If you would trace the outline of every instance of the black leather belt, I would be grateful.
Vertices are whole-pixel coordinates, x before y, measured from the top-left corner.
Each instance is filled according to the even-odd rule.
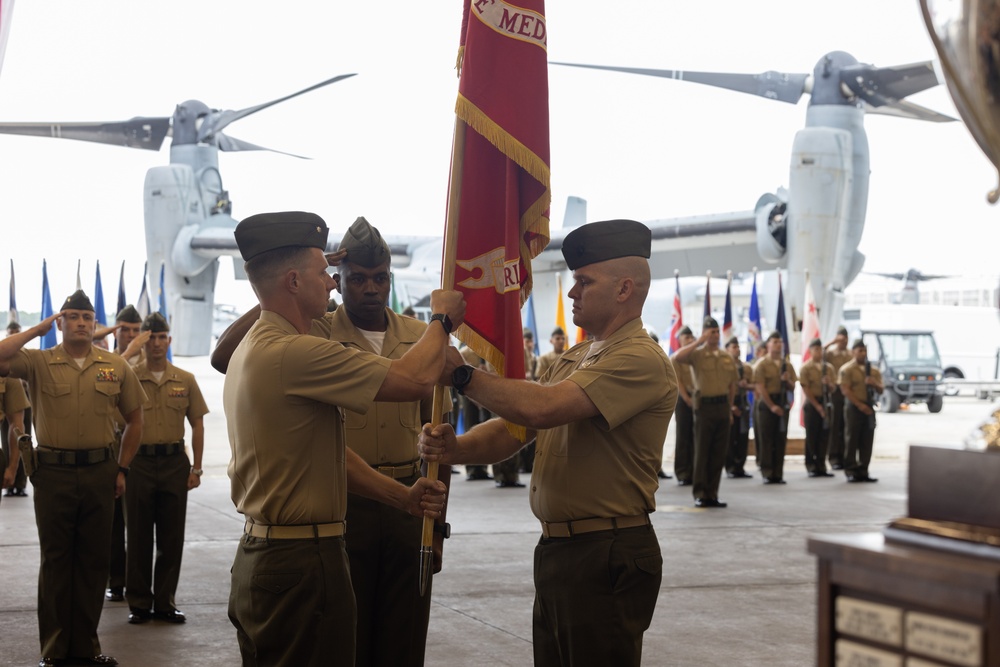
[[[148,456],[169,456],[183,451],[184,447],[184,440],[171,443],[149,444],[144,444],[140,445],[137,451],[137,455]]]
[[[728,403],[728,395],[718,395],[720,396],[702,397],[699,399],[701,405],[706,405]]]
[[[90,465],[102,462],[111,457],[111,452],[109,446],[98,449],[66,450],[62,449],[37,449],[37,455],[39,463],[49,465],[72,466],[81,466]]]
[[[395,465],[372,465],[372,468],[381,474],[394,479],[400,479],[420,475],[421,460],[417,459],[407,463]]]

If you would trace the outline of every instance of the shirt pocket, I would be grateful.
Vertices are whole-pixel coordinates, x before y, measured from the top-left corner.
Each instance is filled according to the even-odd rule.
[[[72,411],[71,401],[68,400],[71,389],[69,383],[46,383],[41,386],[42,398],[45,410],[44,415],[59,418],[65,418],[69,416]]]
[[[119,384],[115,382],[96,382],[95,386],[96,394],[94,408],[97,414],[109,414],[117,407],[121,388]]]

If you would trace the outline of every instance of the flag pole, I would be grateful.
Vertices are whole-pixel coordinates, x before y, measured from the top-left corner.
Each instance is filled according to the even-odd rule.
[[[441,289],[450,290],[454,289],[456,244],[461,196],[466,123],[456,116],[455,122],[447,214],[445,228],[441,275]],[[423,519],[421,544],[419,556],[419,588],[421,596],[425,595],[433,572],[433,536],[434,520],[425,515]],[[442,423],[446,390],[444,386],[436,385],[433,396],[431,426],[435,427]],[[438,480],[439,470],[439,462],[427,462],[426,477],[433,482]]]

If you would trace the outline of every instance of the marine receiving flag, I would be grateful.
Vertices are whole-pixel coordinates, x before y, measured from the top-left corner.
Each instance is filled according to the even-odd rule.
[[[455,288],[463,292],[467,305],[464,325],[455,334],[507,377],[525,377],[520,308],[530,295],[532,280],[530,260],[543,250],[549,241],[550,180],[546,27],[542,0],[526,0],[517,6],[503,2],[465,2],[459,62],[460,75],[454,151],[450,177],[446,258],[452,250],[453,266],[443,266],[443,275],[453,271]]]
[[[42,294],[41,317],[42,321],[54,314],[51,298],[47,273],[47,262],[43,258],[43,277]],[[58,343],[56,335],[56,327],[54,326],[49,328],[48,332],[40,337],[40,349],[48,349],[56,346]]]
[[[17,310],[15,290],[15,280],[13,260],[11,258],[10,263],[9,301],[8,324],[19,322],[18,310]]]
[[[725,298],[724,315],[724,320],[721,333],[721,337],[724,341],[729,339],[733,334],[733,321],[731,297],[732,271],[727,271],[727,289]]]
[[[753,283],[749,309],[748,336],[748,347],[746,357],[747,362],[752,362],[755,357],[757,347],[762,340],[761,329],[760,309],[757,294],[757,288],[756,279],[757,271],[754,267],[753,274]]]
[[[673,301],[673,306],[671,318],[671,326],[669,334],[669,345],[668,343],[669,354],[672,355],[681,347],[678,338],[678,334],[683,325],[682,305],[681,294],[679,284],[679,271],[675,269],[675,293]]]

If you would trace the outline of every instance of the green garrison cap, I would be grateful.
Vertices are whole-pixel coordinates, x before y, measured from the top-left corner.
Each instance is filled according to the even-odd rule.
[[[842,335],[847,336],[848,334],[847,328],[843,326],[839,326],[837,330],[837,335]]]
[[[820,338],[815,338],[810,342],[809,347],[815,347],[817,346],[822,347],[822,342]]]
[[[719,324],[714,318],[710,316],[706,316],[703,321],[703,329],[719,328]]]
[[[123,322],[133,324],[142,322],[142,319],[135,307],[133,305],[129,304],[118,313],[115,320],[117,322]]]
[[[391,260],[391,251],[378,230],[374,227],[363,217],[358,217],[345,234],[340,243],[339,250],[347,250],[346,261],[367,268],[375,268]]]
[[[767,338],[767,340],[778,339],[778,340],[782,340],[782,338],[778,331],[771,331]]]
[[[89,311],[95,311],[94,307],[91,302],[90,298],[81,290],[77,290],[64,301],[62,309],[66,310],[67,309]]]
[[[852,349],[865,348],[866,348],[866,344],[864,343],[862,339],[858,338],[859,339],[855,339],[852,345]]]
[[[575,229],[563,239],[562,252],[568,268],[572,270],[595,263],[623,257],[634,256],[649,258],[651,254],[651,233],[648,227],[638,222],[630,220],[612,220],[585,224]]]
[[[263,253],[283,247],[315,247],[325,251],[329,230],[323,219],[314,213],[292,211],[256,214],[241,221],[235,229],[235,237],[244,261],[248,261]]]
[[[726,347],[733,345],[739,345],[739,342],[737,337],[735,336],[731,336],[726,343]]]
[[[164,316],[158,312],[153,312],[145,318],[141,326],[141,331],[149,331],[153,333],[169,332],[170,328],[169,324]]]
[[[693,335],[692,331],[689,326],[684,325],[678,332],[678,336],[683,335],[688,335],[693,337]]]

